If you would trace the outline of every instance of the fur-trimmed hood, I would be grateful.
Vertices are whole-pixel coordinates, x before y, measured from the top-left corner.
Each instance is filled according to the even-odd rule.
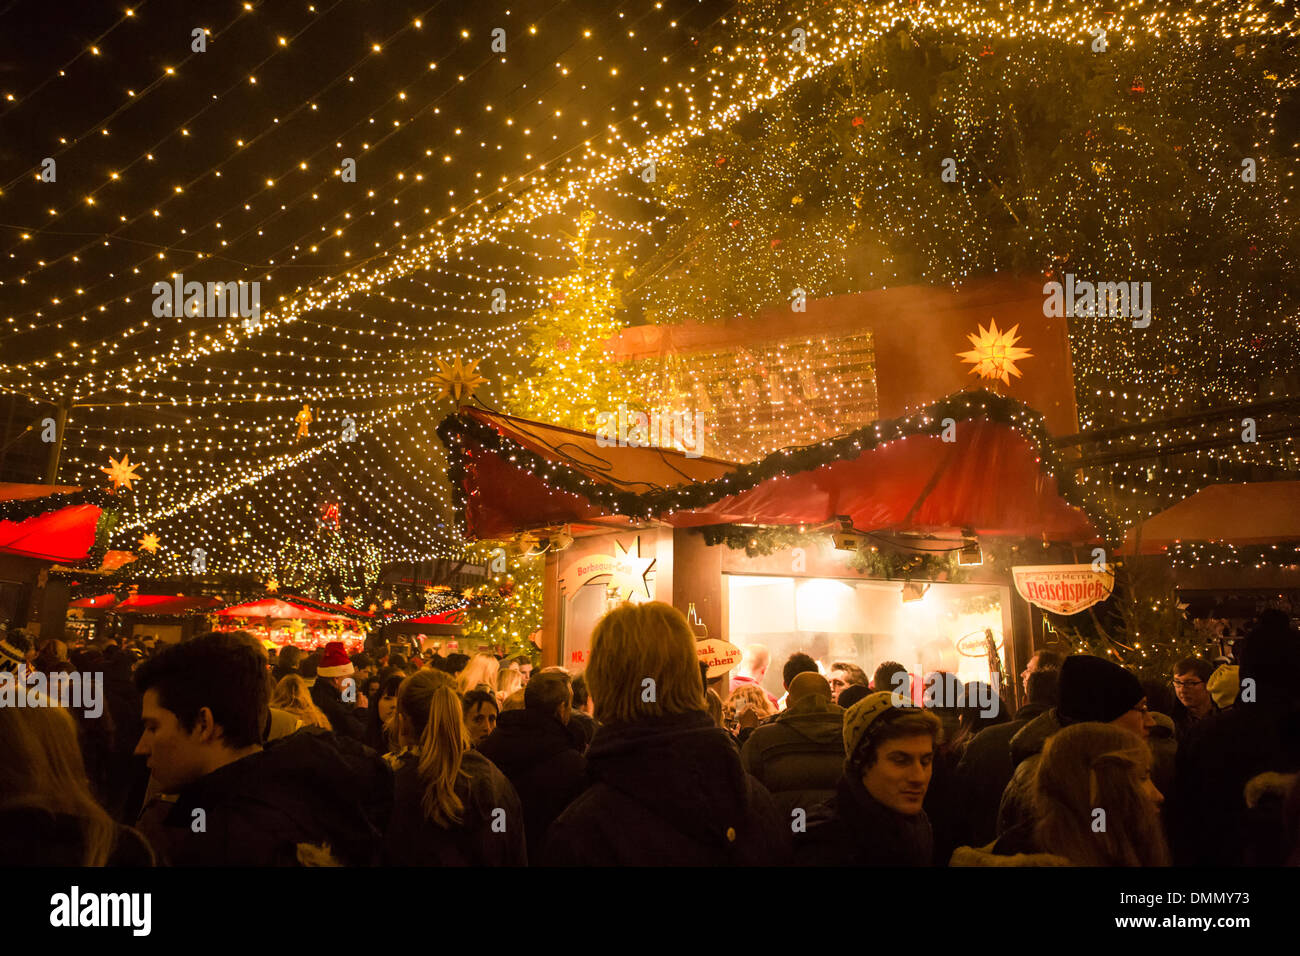
[[[1274,798],[1281,802],[1286,801],[1291,789],[1300,779],[1300,773],[1282,773],[1269,771],[1257,775],[1248,780],[1243,789],[1243,794],[1247,807],[1253,809],[1265,798]]]
[[[1060,867],[1073,865],[1067,858],[1049,853],[1020,853],[1012,855],[996,854],[992,851],[994,842],[984,847],[959,846],[954,852],[949,864],[952,867],[1041,867],[1045,866]]]

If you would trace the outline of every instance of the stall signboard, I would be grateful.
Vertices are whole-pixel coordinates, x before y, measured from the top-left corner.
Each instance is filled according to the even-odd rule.
[[[699,659],[707,668],[707,679],[713,679],[727,673],[740,663],[743,656],[742,649],[722,639],[706,639],[696,640],[696,648]]]
[[[614,554],[590,554],[577,560],[566,570],[565,577],[572,575],[574,587],[580,587],[598,578],[609,577],[611,585],[617,590],[620,598],[626,600],[635,595],[645,600],[653,600],[652,582],[646,577],[655,565],[655,558],[642,558],[640,552],[640,538],[638,535],[629,550],[616,540]]]
[[[1076,614],[1108,598],[1113,591],[1114,575],[1110,569],[1098,570],[1091,564],[1073,564],[1069,565],[1028,566],[1013,567],[1012,572],[1017,591],[1024,600],[1049,612],[1064,615]]]

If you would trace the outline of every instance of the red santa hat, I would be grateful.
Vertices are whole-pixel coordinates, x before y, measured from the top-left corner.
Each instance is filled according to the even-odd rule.
[[[317,676],[322,677],[342,677],[354,674],[354,668],[345,650],[343,642],[335,641],[327,644],[317,669]]]

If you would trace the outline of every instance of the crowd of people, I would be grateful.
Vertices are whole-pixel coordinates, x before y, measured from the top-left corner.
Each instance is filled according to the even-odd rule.
[[[851,661],[822,665],[802,651],[781,664],[779,697],[767,650],[752,644],[736,674],[709,681],[685,617],[668,604],[618,606],[597,623],[583,673],[487,655],[422,653],[378,641],[351,657],[337,641],[309,654],[290,646],[273,655],[247,632],[213,632],[176,644],[107,642],[78,647],[12,632],[0,643],[0,677],[12,683],[54,673],[80,673],[102,681],[106,705],[96,717],[53,699],[0,709],[0,863],[76,865],[628,865],[1119,866],[1300,864],[1300,636],[1281,612],[1264,612],[1228,663],[1187,658],[1165,680],[1147,684],[1113,660],[1040,651],[1021,675],[1025,704],[1008,714],[996,688],[937,673],[914,679],[900,663],[883,661],[871,676]]]

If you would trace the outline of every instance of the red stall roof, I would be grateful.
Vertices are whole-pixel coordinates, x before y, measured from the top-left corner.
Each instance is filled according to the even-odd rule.
[[[1208,486],[1129,530],[1124,553],[1134,554],[1140,539],[1141,554],[1161,553],[1172,545],[1185,542],[1214,542],[1238,545],[1261,545],[1300,540],[1300,481],[1280,481],[1236,484],[1220,484]]]
[[[192,597],[180,595],[145,595],[137,594],[130,596],[116,607],[116,612],[157,615],[177,615],[199,610],[209,609],[220,604],[220,599],[213,597]]]
[[[115,595],[111,594],[100,594],[102,595],[90,596],[81,598],[69,602],[68,608],[95,609],[102,609],[113,608],[117,603],[117,599]]]
[[[84,492],[78,487],[0,483],[0,513],[21,514],[20,518],[9,520],[0,519],[0,553],[66,564],[85,560],[89,555],[95,541],[95,530],[103,510],[97,502],[101,495],[97,492]],[[13,508],[3,509],[6,504],[12,504]]]
[[[873,423],[851,433],[809,446],[778,451],[757,462],[741,465],[655,448],[602,447],[593,435],[467,407],[444,421],[438,431],[450,451],[450,472],[459,518],[471,538],[501,538],[526,529],[573,522],[626,526],[629,517],[682,527],[737,523],[761,525],[822,525],[846,514],[859,530],[927,533],[972,527],[979,534],[1047,538],[1082,543],[1100,539],[1068,477],[1066,497],[1041,416],[1013,399],[982,390],[956,393],[910,416]],[[956,425],[948,442],[940,435],[948,418]]]
[[[222,617],[252,618],[257,617],[281,619],[326,620],[330,621],[366,619],[372,616],[368,613],[355,608],[296,598],[290,594],[265,598],[239,605],[224,608],[214,613]]]

